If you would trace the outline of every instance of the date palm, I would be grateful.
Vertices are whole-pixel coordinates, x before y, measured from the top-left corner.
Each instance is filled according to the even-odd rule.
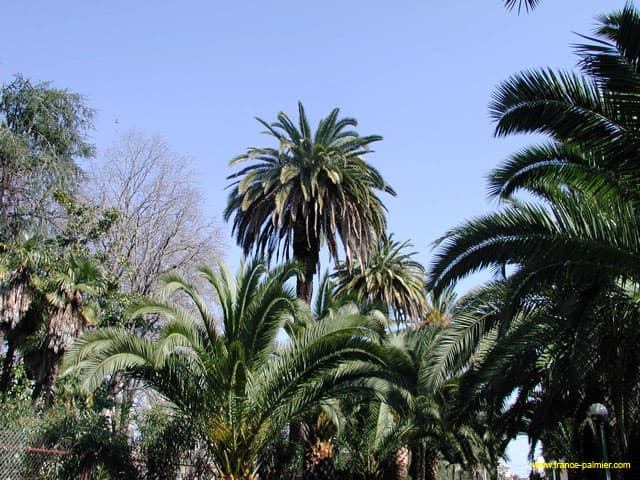
[[[496,342],[495,348],[479,354],[493,375],[486,388],[507,397],[516,384],[523,394],[517,415],[521,419],[554,405],[561,405],[562,394],[576,405],[594,387],[590,379],[599,378],[598,393],[618,405],[612,416],[618,432],[620,449],[623,453],[635,427],[626,424],[628,411],[636,411],[639,405],[634,396],[635,378],[630,372],[637,368],[637,357],[626,345],[633,336],[624,326],[625,319],[635,323],[637,315],[620,292],[622,284],[635,291],[640,283],[638,230],[640,226],[638,179],[638,105],[635,99],[640,93],[639,46],[640,42],[640,14],[629,4],[622,11],[601,17],[595,36],[579,47],[581,74],[537,70],[516,75],[497,89],[491,109],[497,124],[496,134],[544,132],[550,141],[521,150],[491,174],[490,190],[507,204],[499,211],[467,222],[444,236],[431,273],[436,291],[474,271],[492,266],[503,278],[494,291],[497,311],[481,307],[477,316],[454,327],[462,329],[457,342],[449,338],[443,342],[449,361],[464,351],[473,355],[479,345]],[[544,375],[565,379],[560,385],[542,382]],[[536,389],[544,384],[543,397],[558,401],[540,403]],[[550,309],[534,322],[525,320],[543,308]],[[522,190],[531,196],[524,202],[517,196]],[[540,419],[554,419],[548,412]],[[617,371],[623,378],[609,375]],[[577,353],[590,351],[586,357]]]
[[[636,327],[639,318],[637,284],[621,283],[608,289],[593,288],[589,291],[583,290],[583,282],[575,283],[569,277],[565,281],[547,289],[540,288],[528,293],[515,310],[507,294],[509,279],[491,282],[464,298],[453,323],[433,355],[446,365],[443,370],[461,369],[457,362],[464,358],[469,363],[461,381],[461,397],[467,399],[465,409],[483,409],[491,420],[492,431],[499,437],[509,439],[522,432],[528,435],[532,445],[543,440],[546,458],[590,458],[577,427],[582,423],[589,405],[595,402],[604,402],[610,406],[609,448],[612,458],[636,459],[640,439],[636,418],[640,408],[638,401],[638,331]],[[559,436],[569,440],[563,442],[553,441]],[[631,472],[630,477],[635,478],[637,472]]]
[[[322,245],[327,244],[330,258],[338,260],[341,241],[344,251],[345,262],[350,265],[355,256],[365,265],[369,257],[369,252],[386,228],[386,209],[376,192],[395,193],[376,169],[364,160],[371,144],[383,138],[377,135],[361,136],[350,128],[358,126],[354,118],[339,118],[339,109],[332,110],[328,116],[320,121],[316,130],[312,133],[303,105],[299,102],[297,126],[285,113],[279,112],[276,123],[270,123],[257,119],[277,142],[275,147],[253,147],[231,161],[230,166],[251,162],[247,166],[229,176],[231,192],[224,215],[227,220],[233,216],[233,232],[246,255],[253,251],[268,257],[291,256],[300,263],[301,269],[297,285],[297,296],[310,305],[314,278]]]
[[[550,142],[525,149],[512,157],[491,175],[490,186],[492,193],[507,202],[507,207],[498,212],[471,221],[445,235],[432,270],[432,283],[439,289],[476,270],[491,266],[504,270],[505,265],[524,268],[519,274],[521,279],[542,278],[567,269],[590,269],[591,273],[604,272],[611,278],[621,275],[640,280],[637,260],[639,245],[634,231],[639,221],[637,208],[640,192],[637,187],[640,144],[637,137],[639,108],[634,99],[640,92],[640,57],[637,46],[640,36],[640,14],[629,4],[623,11],[601,17],[596,36],[578,48],[584,75],[546,71],[530,71],[515,76],[501,86],[495,94],[491,109],[497,121],[496,135],[540,132],[552,137]],[[521,190],[533,195],[534,201],[522,202],[516,196]]]
[[[460,407],[459,398],[459,379],[452,371],[444,383],[436,384],[431,382],[432,354],[448,327],[436,324],[430,324],[400,332],[395,341],[399,343],[409,359],[415,379],[415,405],[408,420],[412,428],[409,438],[409,444],[412,454],[411,475],[413,479],[433,480],[437,479],[440,460],[466,465],[487,464],[497,459],[491,457],[490,449],[493,443],[485,434],[486,426],[476,411],[463,412]]]
[[[327,321],[306,322],[311,317],[308,308],[287,286],[287,282],[297,271],[290,263],[268,272],[264,261],[255,261],[241,268],[235,279],[224,267],[217,273],[205,267],[199,271],[217,293],[221,311],[222,332],[216,327],[217,323],[205,300],[188,282],[177,276],[167,277],[162,298],[144,300],[133,310],[132,315],[158,314],[166,321],[156,339],[145,339],[119,329],[101,329],[80,338],[66,358],[66,367],[79,372],[86,390],[93,391],[103,382],[105,376],[121,371],[141,379],[173,406],[176,415],[184,416],[207,445],[217,469],[224,479],[255,479],[262,453],[269,441],[279,434],[291,419],[330,398],[338,387],[343,393],[361,387],[352,383],[354,379],[383,377],[390,368],[383,350],[377,342],[379,327],[360,315],[337,316]],[[281,344],[278,339],[283,329],[292,332],[291,321],[308,325],[303,329],[297,328],[289,344]],[[166,299],[166,295],[178,292],[193,303],[193,309],[188,309]]]
[[[353,295],[361,302],[378,302],[386,309],[393,312],[396,322],[418,322],[425,318],[428,308],[425,295],[426,272],[423,266],[412,258],[416,253],[405,251],[412,245],[408,242],[399,242],[394,240],[392,235],[384,234],[380,238],[370,253],[369,262],[365,265],[357,261],[353,268],[348,268],[346,264],[340,264],[333,277],[336,281],[336,295]]]

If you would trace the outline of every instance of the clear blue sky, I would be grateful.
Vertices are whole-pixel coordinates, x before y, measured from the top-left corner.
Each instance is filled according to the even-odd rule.
[[[272,121],[279,110],[295,113],[297,99],[302,100],[315,121],[335,107],[360,120],[360,134],[380,133],[384,138],[369,159],[399,193],[397,199],[386,198],[390,228],[400,240],[411,239],[423,264],[430,261],[432,241],[465,219],[489,211],[493,206],[486,198],[485,175],[512,151],[528,142],[526,138],[493,139],[487,106],[495,86],[515,72],[534,67],[572,68],[576,62],[570,45],[580,40],[572,32],[591,33],[596,15],[624,6],[623,0],[544,0],[539,8],[529,15],[506,12],[501,0],[417,1],[344,0],[308,1],[152,1],[148,0],[72,1],[31,0],[7,2],[2,9],[2,41],[0,45],[0,82],[7,82],[18,72],[31,79],[53,81],[55,86],[82,93],[97,111],[94,140],[99,149],[113,142],[116,133],[134,127],[165,136],[176,151],[192,156],[206,194],[208,213],[219,218],[226,202],[227,162],[250,146],[265,143],[254,115]],[[511,454],[516,473],[525,473],[529,470],[521,455]],[[233,265],[240,253],[231,247],[227,257]]]

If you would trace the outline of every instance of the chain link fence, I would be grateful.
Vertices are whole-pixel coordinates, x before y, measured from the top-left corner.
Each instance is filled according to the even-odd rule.
[[[58,473],[63,460],[73,453],[68,451],[43,448],[42,444],[38,445],[33,435],[31,426],[27,424],[16,424],[12,425],[0,424],[0,480],[38,480],[59,479]]]

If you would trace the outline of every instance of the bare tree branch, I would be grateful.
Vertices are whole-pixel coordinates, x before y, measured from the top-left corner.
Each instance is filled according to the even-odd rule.
[[[102,241],[101,247],[106,254],[106,268],[111,271],[125,291],[145,295],[151,294],[159,278],[170,271],[190,272],[199,264],[211,264],[213,260],[221,257],[224,250],[220,226],[215,220],[205,218],[202,209],[203,197],[194,180],[194,175],[187,158],[172,151],[164,139],[156,136],[149,136],[139,131],[130,131],[118,139],[116,143],[101,156],[101,164],[92,175],[90,182],[93,196],[98,203],[106,207],[114,207],[120,211],[119,219]]]

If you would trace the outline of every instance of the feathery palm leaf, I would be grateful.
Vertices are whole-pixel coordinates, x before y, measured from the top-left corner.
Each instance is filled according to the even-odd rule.
[[[287,281],[297,273],[290,263],[269,271],[263,261],[255,260],[241,267],[235,278],[223,267],[216,271],[201,268],[201,273],[215,290],[221,305],[223,331],[218,333],[205,301],[193,287],[175,275],[169,277],[163,293],[180,292],[194,300],[195,309],[190,310],[164,298],[143,300],[132,311],[133,316],[152,312],[167,320],[154,340],[143,339],[118,329],[99,330],[81,337],[66,357],[65,369],[80,372],[85,390],[93,391],[105,377],[118,371],[139,378],[182,412],[191,417],[200,435],[207,440],[218,468],[224,474],[249,479],[254,473],[264,447],[293,418],[331,398],[337,392],[347,392],[362,389],[364,378],[386,380],[392,376],[392,361],[377,339],[383,332],[378,324],[359,315],[334,316],[325,320],[309,323],[309,309],[287,286]],[[278,336],[292,320],[301,319],[304,325],[288,344],[279,343]]]

